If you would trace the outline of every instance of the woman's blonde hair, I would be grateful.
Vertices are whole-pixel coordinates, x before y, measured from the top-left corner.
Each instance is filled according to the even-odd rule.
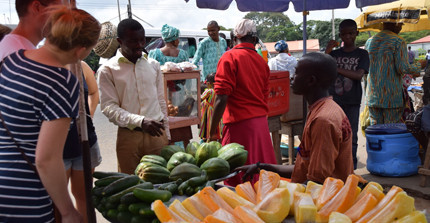
[[[80,9],[72,8],[62,5],[58,5],[54,6],[50,6],[48,11],[49,17],[44,28],[44,32],[47,40],[52,44],[56,46],[63,51],[67,51],[79,46],[86,47],[92,47],[97,43],[101,29],[101,25],[95,18],[85,11]]]

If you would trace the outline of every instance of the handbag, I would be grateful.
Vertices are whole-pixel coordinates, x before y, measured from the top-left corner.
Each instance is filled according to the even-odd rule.
[[[30,166],[34,171],[39,178],[40,180],[40,177],[36,168],[25,153],[18,143],[14,138],[12,134],[9,130],[5,123],[4,119],[0,110],[0,118],[2,122],[2,124],[5,129],[7,133],[11,138],[17,147],[18,150],[21,154],[24,159]],[[54,214],[54,218],[56,223],[61,223],[61,214],[53,201],[52,202],[53,210]]]

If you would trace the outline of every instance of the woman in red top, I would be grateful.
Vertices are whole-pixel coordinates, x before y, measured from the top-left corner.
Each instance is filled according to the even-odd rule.
[[[215,86],[216,99],[211,131],[211,141],[216,139],[216,127],[222,117],[224,124],[222,142],[223,145],[235,142],[243,145],[248,152],[248,158],[246,164],[253,164],[259,162],[276,164],[276,160],[267,121],[268,109],[267,102],[269,91],[269,81],[270,71],[268,65],[263,59],[255,50],[255,45],[258,40],[256,33],[256,27],[254,22],[248,19],[244,19],[234,29],[234,40],[237,45],[232,50],[225,52],[218,63],[216,75]],[[229,185],[234,186],[240,182],[240,177],[228,179],[225,183]]]

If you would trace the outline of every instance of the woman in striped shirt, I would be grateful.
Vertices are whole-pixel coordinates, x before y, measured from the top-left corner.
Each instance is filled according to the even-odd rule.
[[[67,189],[66,176],[62,156],[64,144],[71,120],[77,117],[78,111],[79,84],[76,78],[65,66],[71,63],[75,63],[87,56],[97,41],[100,30],[100,24],[96,19],[83,10],[66,8],[66,6],[57,6],[49,10],[49,18],[45,26],[46,40],[45,45],[39,49],[33,50],[21,50],[12,54],[4,59],[0,74],[0,108],[5,124],[12,134],[14,140],[9,136],[4,127],[0,124],[0,222],[54,222],[52,202],[56,204],[63,222],[82,222],[82,218],[74,207]],[[19,151],[14,139],[39,172],[38,176]]]

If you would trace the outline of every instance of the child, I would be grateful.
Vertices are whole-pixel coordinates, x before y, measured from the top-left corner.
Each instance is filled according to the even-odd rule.
[[[345,45],[338,49],[332,51],[333,47],[337,46],[338,44],[335,40],[331,40],[328,44],[326,49],[326,53],[330,54],[337,62],[338,69],[337,70],[338,74],[336,80],[329,90],[330,95],[332,95],[334,100],[343,110],[347,116],[350,122],[353,134],[352,149],[354,165],[355,170],[357,167],[357,137],[359,114],[362,93],[361,80],[364,74],[367,74],[369,69],[369,56],[367,51],[359,48],[355,44],[355,40],[358,33],[356,21],[350,19],[346,19],[341,22],[339,26],[339,35]]]
[[[215,97],[215,92],[213,88],[214,87],[215,77],[215,73],[210,73],[206,78],[205,83],[204,83],[207,87],[201,96],[201,115],[202,115],[200,127],[200,132],[199,134],[201,139],[205,142],[208,137],[208,136],[211,126],[211,122],[214,109]],[[220,132],[222,122],[221,121],[217,129],[217,134],[220,140],[221,136],[221,130]]]

